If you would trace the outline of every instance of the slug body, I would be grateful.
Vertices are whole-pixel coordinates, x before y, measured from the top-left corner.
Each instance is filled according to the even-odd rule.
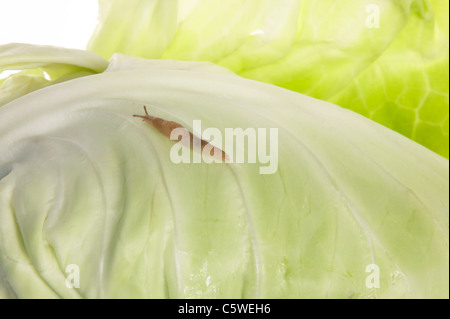
[[[224,162],[229,162],[229,157],[225,152],[218,148],[214,146],[210,145],[210,143],[204,140],[197,137],[191,132],[178,123],[173,121],[168,121],[161,118],[156,117],[149,115],[145,106],[144,107],[145,115],[133,115],[133,117],[138,117],[143,119],[143,121],[153,126],[166,137],[171,138],[171,134],[174,129],[181,129],[186,131],[186,134],[189,134],[190,140],[190,146],[192,150],[194,142],[201,145],[201,153],[204,149],[209,144],[211,149],[209,155],[213,157],[220,158]],[[179,136],[176,141],[180,141],[181,137]]]

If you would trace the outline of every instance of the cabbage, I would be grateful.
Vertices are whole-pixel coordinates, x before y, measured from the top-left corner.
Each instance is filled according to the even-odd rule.
[[[107,59],[115,52],[152,59],[168,59],[210,61],[228,68],[244,77],[273,84],[331,102],[355,111],[384,125],[416,141],[447,158],[449,154],[449,17],[449,2],[445,0],[210,0],[149,0],[120,1],[100,0],[100,22],[87,47]]]
[[[28,67],[59,63],[63,73],[73,79],[43,86],[0,107],[0,296],[26,298],[418,298],[449,298],[449,165],[448,160],[413,141],[361,115],[333,104],[272,85],[240,77],[211,63],[137,59],[115,53],[109,63],[89,53],[73,52],[69,60],[65,52],[39,47],[35,51],[48,58],[29,57]],[[260,174],[260,163],[174,164],[169,155],[175,143],[133,114],[143,115],[143,104],[153,116],[179,123],[192,132],[194,120],[201,120],[203,128],[215,128],[223,134],[227,128],[278,128],[278,169],[272,174]],[[97,74],[89,75],[66,71],[73,67]]]
[[[12,73],[0,78],[0,106],[30,92],[37,90],[46,86],[83,76],[95,74],[104,71],[109,63],[93,52],[83,50],[69,49],[52,46],[40,46],[18,43],[13,43],[0,46],[0,75],[4,72]]]

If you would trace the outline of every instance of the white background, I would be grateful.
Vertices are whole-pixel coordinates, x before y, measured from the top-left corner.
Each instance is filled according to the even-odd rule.
[[[98,6],[97,0],[0,0],[0,45],[14,42],[53,45],[71,48],[84,49],[97,24]]]

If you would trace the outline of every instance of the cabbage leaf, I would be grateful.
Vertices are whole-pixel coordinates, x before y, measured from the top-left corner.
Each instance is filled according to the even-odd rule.
[[[26,298],[384,298],[449,298],[449,167],[448,160],[413,141],[350,110],[276,86],[242,78],[210,63],[137,59],[115,54],[104,72],[49,85],[15,99],[0,108],[0,296]],[[192,130],[193,120],[201,120],[204,127],[214,127],[223,132],[227,128],[278,128],[279,163],[275,174],[261,176],[257,165],[251,163],[175,164],[168,158],[173,142],[132,114],[142,114],[144,104],[153,116],[175,121]],[[67,287],[67,278],[73,265],[79,267],[79,287]],[[379,267],[379,288],[367,284],[370,265]]]
[[[416,141],[447,158],[449,154],[449,43],[449,2],[445,0],[192,0],[142,0],[122,1],[100,0],[100,22],[87,48],[108,59],[115,52],[152,59],[167,59],[209,61],[226,67],[244,77],[273,84],[331,102],[355,111],[388,127]]]
[[[42,46],[19,43],[10,43],[12,44],[0,45],[0,107],[5,104],[21,96],[46,86],[65,81],[75,78],[95,74],[104,71],[108,65],[107,61],[96,54],[87,50],[68,49],[59,47],[40,45]],[[6,72],[6,76],[2,76],[2,72]]]

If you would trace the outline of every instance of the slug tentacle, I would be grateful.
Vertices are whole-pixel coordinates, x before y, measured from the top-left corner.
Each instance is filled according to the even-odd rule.
[[[146,106],[142,106],[144,107],[145,115],[138,115],[134,114],[133,117],[137,117],[141,118],[145,121],[152,121],[156,118],[150,115],[149,114],[146,108]]]

